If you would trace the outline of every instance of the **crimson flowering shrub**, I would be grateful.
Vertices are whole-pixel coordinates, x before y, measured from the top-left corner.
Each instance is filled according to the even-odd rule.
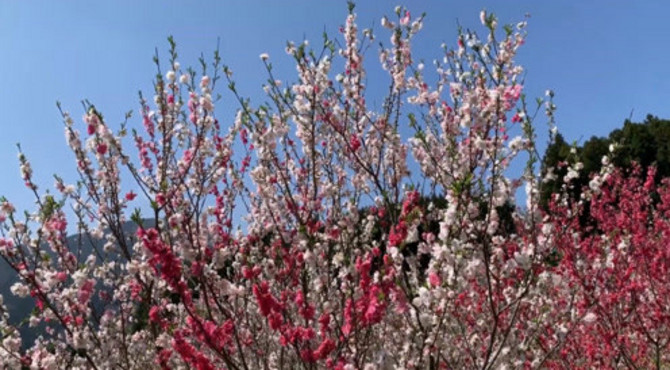
[[[0,205],[0,254],[22,279],[11,288],[16,295],[33,297],[36,306],[27,323],[47,327],[34,343],[25,343],[3,310],[0,360],[5,368],[194,368],[198,369],[317,368],[472,368],[567,367],[579,360],[586,367],[624,356],[628,364],[641,364],[667,345],[657,324],[666,320],[662,282],[617,280],[611,265],[631,264],[641,273],[662,262],[653,254],[641,254],[648,268],[620,250],[614,259],[595,264],[596,249],[570,249],[577,245],[635,244],[620,227],[655,230],[644,222],[611,224],[614,235],[586,236],[571,221],[575,211],[566,206],[551,219],[538,208],[541,182],[537,177],[533,118],[544,112],[552,123],[554,107],[550,99],[529,110],[523,97],[523,69],[513,61],[525,38],[525,22],[499,30],[495,16],[481,12],[481,22],[488,35],[483,39],[470,31],[460,31],[454,48],[445,47],[432,84],[412,54],[411,43],[424,21],[397,7],[395,19],[381,19],[390,36],[390,45],[380,47],[379,61],[389,77],[380,109],[370,108],[363,50],[375,37],[369,29],[359,32],[351,5],[339,43],[326,37],[320,51],[289,42],[286,51],[296,61],[298,81],[285,87],[274,77],[269,55],[260,55],[270,77],[264,87],[269,102],[256,107],[237,93],[230,69],[222,67],[217,53],[210,74],[181,69],[173,42],[168,70],[156,76],[153,104],[141,98],[142,132],[122,127],[115,132],[94,107],[87,104],[84,132],[78,131],[70,115],[63,111],[66,139],[75,156],[80,180],[73,186],[56,177],[57,196],[39,193],[28,159],[20,153],[21,173],[28,188],[35,194],[39,209],[22,222],[8,199]],[[214,86],[225,79],[240,108],[230,123],[215,115]],[[69,221],[63,207],[72,206],[80,235],[77,245],[66,243]],[[526,191],[526,206],[516,207],[513,196],[522,185]],[[523,174],[511,177],[510,163],[527,160]],[[605,217],[608,198],[602,194],[592,207]],[[148,214],[135,209],[143,199],[151,204]],[[135,221],[138,232],[130,234],[124,224]],[[125,142],[130,132],[136,153]]]
[[[637,164],[629,171],[608,167],[592,179],[589,189],[585,190],[586,198],[579,203],[568,205],[567,198],[554,203],[552,210],[556,219],[556,250],[562,257],[554,270],[564,279],[565,289],[553,292],[555,301],[554,311],[572,315],[573,325],[559,324],[560,345],[556,347],[558,355],[551,363],[557,367],[592,368],[665,368],[670,361],[669,347],[670,337],[670,228],[670,190],[666,179],[659,187],[655,182],[655,169],[651,167],[645,175]],[[589,203],[589,223],[582,222],[579,217],[585,210],[583,203]]]

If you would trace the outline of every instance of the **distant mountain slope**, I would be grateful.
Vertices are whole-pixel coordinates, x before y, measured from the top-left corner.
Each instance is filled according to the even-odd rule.
[[[43,327],[31,328],[28,325],[27,320],[35,308],[35,300],[31,297],[21,298],[12,294],[10,289],[13,284],[19,281],[19,277],[16,273],[4,260],[0,260],[0,294],[4,297],[4,302],[10,314],[10,323],[20,326],[19,330],[23,339],[24,346],[28,343],[32,343],[43,329]],[[71,251],[77,250],[81,243],[80,261],[84,261],[94,248],[101,251],[105,242],[105,238],[97,239],[91,238],[87,235],[75,234],[67,237],[66,242]],[[134,240],[138,226],[132,221],[127,221],[122,226],[124,233],[128,238],[131,246]],[[143,220],[144,227],[151,227],[155,225],[155,221],[152,219]]]

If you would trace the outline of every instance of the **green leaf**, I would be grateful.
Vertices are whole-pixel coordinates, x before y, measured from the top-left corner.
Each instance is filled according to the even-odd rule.
[[[416,128],[417,126],[417,121],[415,116],[413,113],[409,113],[408,116],[409,122],[410,120],[409,126],[412,128]]]

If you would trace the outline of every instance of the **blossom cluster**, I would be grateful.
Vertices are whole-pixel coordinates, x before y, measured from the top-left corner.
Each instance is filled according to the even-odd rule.
[[[554,106],[550,99],[529,112],[524,96],[524,70],[514,60],[525,39],[525,22],[499,30],[496,17],[483,11],[479,18],[487,34],[483,39],[474,31],[460,31],[453,48],[444,46],[442,57],[434,62],[436,82],[432,84],[412,54],[411,42],[422,28],[423,19],[398,6],[394,19],[383,17],[382,28],[390,33],[390,45],[382,44],[378,57],[390,83],[382,105],[366,102],[368,76],[363,52],[376,37],[371,30],[358,31],[352,5],[338,41],[325,37],[321,50],[290,42],[285,50],[296,63],[297,81],[285,86],[274,77],[269,54],[260,54],[270,79],[264,87],[269,102],[256,107],[238,94],[230,71],[215,53],[212,75],[181,69],[172,39],[168,71],[157,74],[153,103],[141,97],[141,128],[131,130],[132,144],[126,145],[126,122],[116,133],[92,104],[86,107],[84,132],[78,131],[70,115],[63,111],[66,140],[76,159],[80,179],[74,186],[56,178],[57,195],[39,194],[28,159],[20,153],[21,176],[35,196],[39,209],[22,222],[10,201],[0,200],[0,254],[21,279],[11,292],[34,300],[35,310],[26,318],[29,326],[45,328],[34,342],[25,342],[3,308],[0,318],[0,363],[6,368],[56,369],[60,368],[265,369],[304,368],[354,369],[491,368],[660,366],[668,363],[667,260],[666,236],[669,193],[645,181],[644,191],[612,170],[592,180],[593,193],[579,203],[555,202],[550,216],[540,208],[533,119],[542,108],[552,123]],[[225,80],[241,108],[228,124],[217,117],[216,83]],[[577,217],[587,201],[596,222],[586,230]],[[527,159],[525,171],[512,177],[511,163]],[[526,189],[526,207],[517,206],[514,196],[521,187]],[[73,227],[79,232],[76,243],[66,235]],[[139,207],[142,199],[151,205],[143,214]],[[69,219],[66,204],[72,208],[76,223]],[[131,221],[137,232],[127,231]]]

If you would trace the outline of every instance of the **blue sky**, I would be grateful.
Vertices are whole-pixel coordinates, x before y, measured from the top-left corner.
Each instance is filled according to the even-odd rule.
[[[58,99],[77,119],[83,114],[80,101],[87,98],[94,103],[112,125],[122,122],[124,113],[138,108],[137,93],[141,89],[151,97],[151,83],[155,70],[151,59],[157,46],[161,56],[166,59],[167,36],[172,34],[177,42],[182,66],[197,66],[197,57],[202,53],[209,58],[219,39],[223,62],[231,67],[241,94],[260,102],[263,98],[261,86],[266,76],[258,54],[268,51],[274,63],[277,77],[289,81],[295,78],[294,68],[283,50],[287,40],[311,39],[317,45],[325,28],[334,37],[347,12],[345,1],[270,0],[200,1],[137,1],[7,1],[0,3],[0,143],[0,195],[7,195],[21,208],[32,208],[31,198],[19,177],[15,143],[19,142],[31,160],[39,185],[52,188],[52,173],[63,173],[67,180],[74,180],[74,163],[65,143],[62,124],[55,103]],[[428,12],[424,29],[415,42],[417,54],[429,61],[438,56],[441,42],[454,45],[457,24],[479,29],[478,13],[483,8],[498,15],[501,23],[515,23],[530,13],[527,42],[517,61],[526,67],[526,92],[530,97],[541,96],[548,87],[556,92],[558,128],[568,140],[585,140],[594,135],[606,135],[632,113],[633,121],[641,121],[648,113],[670,119],[670,90],[668,38],[670,34],[667,18],[670,4],[664,1],[508,1],[462,1],[432,0],[406,4],[413,13]],[[380,40],[389,40],[379,25],[381,15],[391,14],[397,1],[359,1],[357,11],[360,29],[373,25]],[[218,116],[222,122],[232,121],[235,103],[225,95]],[[374,47],[367,58],[376,61]],[[142,124],[136,117],[131,125]]]

